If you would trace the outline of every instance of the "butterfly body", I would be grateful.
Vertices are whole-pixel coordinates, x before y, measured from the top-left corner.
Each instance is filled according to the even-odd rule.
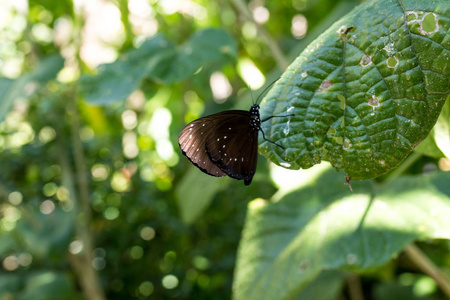
[[[245,185],[249,185],[251,182],[256,170],[257,160],[258,133],[261,129],[261,122],[258,104],[253,104],[250,111],[238,110],[230,110],[203,117],[188,124],[179,135],[178,142],[183,154],[195,165],[202,171],[210,175],[220,177],[227,176],[240,180],[244,180]]]

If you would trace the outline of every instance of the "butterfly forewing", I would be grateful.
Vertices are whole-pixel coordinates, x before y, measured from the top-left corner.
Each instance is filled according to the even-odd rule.
[[[180,134],[178,140],[179,145],[184,155],[195,165],[204,172],[210,175],[220,177],[228,175],[220,169],[214,162],[212,162],[206,150],[206,140],[208,136],[212,132],[211,128],[214,128],[215,123],[213,119],[210,118],[214,115],[199,119],[192,122],[185,127]]]
[[[246,185],[250,184],[255,173],[257,162],[257,147],[258,129],[250,127],[251,117],[250,112],[246,111],[235,110],[221,113],[218,119],[220,120],[215,127],[215,132],[207,136],[206,145],[206,149],[211,159],[223,171],[229,176],[236,179],[243,180]]]

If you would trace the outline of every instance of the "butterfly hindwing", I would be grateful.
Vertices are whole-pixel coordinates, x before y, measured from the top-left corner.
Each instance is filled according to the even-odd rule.
[[[179,136],[178,141],[180,147],[184,155],[195,165],[201,170],[206,173],[213,176],[220,177],[228,175],[220,169],[210,158],[206,150],[206,140],[215,122],[211,118],[213,115],[192,121],[182,131]]]
[[[257,149],[258,129],[254,128],[250,125],[251,119],[251,114],[247,111],[234,110],[221,113],[221,117],[222,121],[217,123],[213,134],[208,135],[206,142],[206,150],[212,161],[224,172],[231,177],[239,180],[243,180],[246,185],[250,184],[255,173],[257,162]]]

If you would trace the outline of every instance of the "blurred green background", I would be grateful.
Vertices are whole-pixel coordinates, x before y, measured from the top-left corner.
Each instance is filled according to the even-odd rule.
[[[178,149],[177,136],[185,124],[203,115],[233,108],[248,109],[263,87],[278,77],[307,44],[336,20],[357,5],[359,1],[313,0],[250,1],[230,0],[72,0],[1,0],[0,5],[0,250],[0,299],[102,299],[102,293],[108,299],[230,299],[236,253],[249,201],[258,198],[270,198],[282,184],[299,175],[270,165],[263,157],[259,157],[258,170],[251,187],[233,179],[209,177],[191,165]],[[177,65],[163,56],[178,51],[188,51],[188,46],[203,48],[190,40],[194,34],[212,27],[230,40],[217,40],[228,48],[224,57],[214,58],[207,51],[200,66]],[[143,77],[137,87],[127,80],[142,71],[138,60],[132,60],[143,53],[128,52],[156,36],[163,39],[161,59],[167,59],[167,69],[158,70],[162,75],[156,78]],[[425,158],[413,165],[413,172],[421,172],[424,167],[438,169],[438,159]],[[113,62],[119,57],[125,62],[114,69],[99,65]],[[420,279],[413,276],[406,281],[410,285]],[[448,161],[441,160],[441,169],[448,168]],[[120,81],[108,81],[112,73]],[[377,289],[395,289],[390,284]],[[94,76],[103,70],[104,77]],[[370,278],[364,285],[372,285]]]

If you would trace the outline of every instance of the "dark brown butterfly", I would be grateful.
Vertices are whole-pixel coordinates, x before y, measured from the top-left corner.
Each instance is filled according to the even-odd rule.
[[[258,153],[257,151],[258,143],[258,132],[261,131],[264,139],[284,149],[281,145],[275,143],[265,138],[264,133],[261,128],[261,123],[270,119],[275,116],[260,121],[259,104],[253,104],[250,111],[238,110],[230,110],[214,114],[195,120],[187,125],[180,134],[178,140],[179,145],[183,153],[194,165],[207,174],[218,177],[227,176],[239,180],[244,180],[245,185],[250,185],[256,170]]]

